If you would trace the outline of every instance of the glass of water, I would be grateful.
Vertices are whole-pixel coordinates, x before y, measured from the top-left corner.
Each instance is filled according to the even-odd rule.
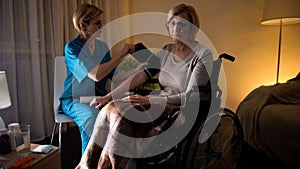
[[[19,129],[15,131],[14,132],[15,141],[16,149],[17,156],[21,158],[24,157],[25,157],[30,154],[30,125],[26,124],[20,124],[19,127]]]

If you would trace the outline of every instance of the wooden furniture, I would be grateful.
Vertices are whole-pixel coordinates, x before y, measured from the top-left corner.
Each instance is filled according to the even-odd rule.
[[[59,148],[57,147],[53,147],[55,148],[46,154],[39,153],[35,153],[31,152],[31,156],[32,154],[35,158],[31,165],[30,169],[61,169],[61,166]],[[11,164],[14,163],[17,158],[18,158],[15,151],[13,151],[8,154],[2,156],[9,158],[11,160],[4,162],[4,164],[5,168],[8,169]],[[31,151],[36,148],[40,144],[31,144]]]

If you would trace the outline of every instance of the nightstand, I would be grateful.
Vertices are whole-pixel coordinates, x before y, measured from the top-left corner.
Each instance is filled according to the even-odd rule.
[[[59,148],[57,147],[53,147],[55,148],[46,154],[38,153],[31,153],[35,158],[31,165],[30,169],[61,169],[61,166]],[[16,153],[17,152],[13,151],[8,154],[5,155],[1,155],[10,159],[9,161],[4,162],[5,168],[8,169],[11,164],[17,159]],[[31,144],[31,151],[36,148],[40,144]]]

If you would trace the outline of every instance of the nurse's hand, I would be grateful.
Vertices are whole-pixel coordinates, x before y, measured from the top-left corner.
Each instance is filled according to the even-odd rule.
[[[133,94],[135,95],[131,95],[124,98],[122,100],[126,101],[131,102],[132,105],[149,105],[150,103],[150,97],[148,96],[144,96],[137,94]]]
[[[104,106],[110,99],[111,98],[110,95],[106,95],[104,96],[98,96],[93,99],[90,103],[91,108],[92,107],[95,107],[95,109],[98,109]]]
[[[135,45],[133,44],[128,44],[126,43],[121,51],[120,52],[121,57],[122,56],[126,56],[128,54],[132,54],[133,53],[135,49]]]

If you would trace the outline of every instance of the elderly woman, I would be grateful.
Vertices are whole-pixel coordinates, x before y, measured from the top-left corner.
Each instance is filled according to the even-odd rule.
[[[87,148],[82,157],[77,169],[86,168],[99,168],[103,169],[110,168],[133,168],[131,159],[136,157],[144,152],[153,140],[146,138],[153,138],[165,132],[164,127],[169,115],[180,107],[183,102],[182,100],[194,85],[201,86],[210,85],[209,77],[212,67],[212,61],[213,57],[211,51],[207,49],[195,40],[195,37],[199,28],[199,19],[194,8],[184,4],[180,4],[169,10],[166,24],[170,37],[174,43],[165,45],[156,55],[159,61],[159,71],[150,66],[139,72],[106,95],[95,99],[92,103],[100,107],[107,104],[102,108],[97,118],[92,136]],[[133,95],[107,103],[113,96],[135,87],[145,82],[159,72],[159,81],[163,88],[158,95],[152,95],[142,96],[137,94]]]

